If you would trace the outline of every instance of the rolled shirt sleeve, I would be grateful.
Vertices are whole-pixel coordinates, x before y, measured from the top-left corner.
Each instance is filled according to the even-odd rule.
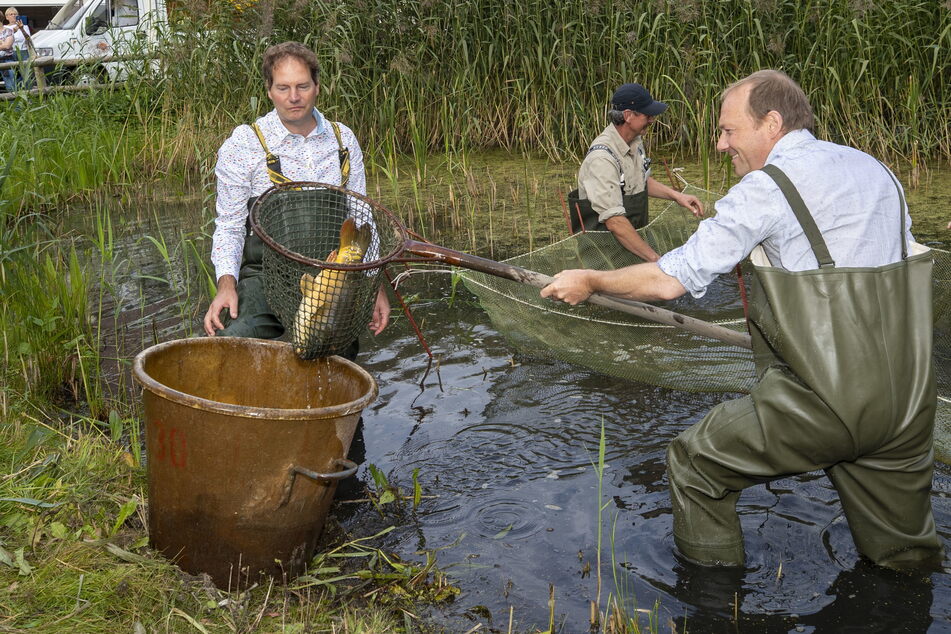
[[[857,149],[817,140],[807,129],[788,132],[777,142],[766,161],[782,169],[797,188],[817,226],[837,267],[878,267],[901,259],[901,240],[898,212],[905,215],[905,241],[913,240],[907,207],[899,204],[900,185],[879,161]],[[684,245],[665,254],[658,262],[661,270],[679,280],[694,297],[701,297],[716,276],[728,272],[748,255],[757,244],[762,244],[771,266],[796,271],[816,269],[818,263],[809,240],[778,186],[765,172],[757,170],[747,174],[715,205],[716,215],[701,222],[697,230]]]
[[[217,184],[216,199],[216,216],[211,259],[215,269],[216,279],[220,279],[223,275],[232,275],[237,279],[242,257],[248,212],[247,203],[252,195],[252,173],[254,166],[252,148],[248,147],[249,139],[259,144],[250,126],[239,126],[219,149],[215,172]]]
[[[678,279],[692,296],[698,298],[704,295],[707,287],[719,275],[729,272],[740,262],[747,257],[754,247],[771,235],[783,217],[785,202],[770,178],[763,172],[752,172],[715,204],[716,215],[701,222],[696,231],[685,244],[668,252],[659,259],[658,265],[666,274]]]
[[[591,204],[594,212],[598,214],[599,222],[603,223],[611,217],[625,215],[617,162],[604,150],[595,150],[586,160],[579,171],[579,187]]]

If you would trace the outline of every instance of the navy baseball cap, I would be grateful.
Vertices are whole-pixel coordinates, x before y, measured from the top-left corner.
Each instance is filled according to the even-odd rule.
[[[650,116],[656,116],[664,112],[668,108],[666,103],[655,101],[647,90],[638,83],[629,83],[618,87],[611,99],[612,108],[619,111],[630,110]]]

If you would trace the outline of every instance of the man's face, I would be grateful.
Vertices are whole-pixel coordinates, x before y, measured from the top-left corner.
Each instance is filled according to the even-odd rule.
[[[625,119],[628,126],[634,133],[637,136],[642,135],[650,125],[652,125],[656,119],[656,117],[637,112],[628,109],[625,113]]]
[[[750,88],[747,84],[734,89],[728,93],[721,106],[719,121],[720,133],[716,147],[718,151],[728,153],[732,158],[732,162],[735,173],[741,177],[764,166],[767,158],[778,137],[774,136],[773,124],[754,120],[747,107]]]
[[[299,130],[310,128],[316,123],[312,114],[318,92],[318,86],[313,80],[307,66],[297,58],[287,57],[276,65],[273,70],[271,86],[268,90],[268,95],[275,107],[278,115],[284,125],[293,132],[306,133]]]

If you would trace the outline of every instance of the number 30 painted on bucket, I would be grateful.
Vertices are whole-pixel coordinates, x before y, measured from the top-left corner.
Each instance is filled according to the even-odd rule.
[[[157,447],[155,459],[159,462],[168,462],[175,468],[184,468],[186,465],[187,445],[185,433],[175,427],[167,428],[161,421],[153,421],[156,432],[156,445]]]

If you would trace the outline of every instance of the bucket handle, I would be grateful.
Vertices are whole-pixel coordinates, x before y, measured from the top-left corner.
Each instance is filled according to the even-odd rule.
[[[289,502],[293,485],[298,474],[305,476],[319,482],[324,482],[340,480],[350,477],[356,473],[358,466],[355,462],[342,458],[338,458],[333,461],[334,466],[343,467],[343,471],[328,473],[321,473],[306,469],[297,465],[291,465],[288,470],[288,474],[283,489],[283,495],[281,500],[278,505],[278,508],[282,507]]]

